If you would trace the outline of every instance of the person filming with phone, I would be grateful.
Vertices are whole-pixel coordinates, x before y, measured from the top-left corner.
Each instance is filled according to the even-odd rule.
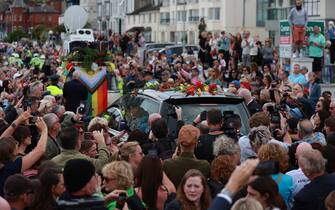
[[[145,206],[142,204],[141,200],[137,195],[134,188],[134,177],[131,165],[125,161],[115,161],[104,166],[102,170],[103,178],[103,187],[104,191],[110,193],[105,196],[105,201],[107,204],[107,210],[125,210],[129,209],[134,210],[146,210]]]

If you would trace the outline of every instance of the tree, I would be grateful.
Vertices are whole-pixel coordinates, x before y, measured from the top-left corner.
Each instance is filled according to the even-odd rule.
[[[66,32],[64,24],[60,24],[62,25],[59,25],[53,28],[52,31],[56,34],[61,34],[62,32]]]
[[[41,25],[37,27],[32,31],[33,39],[35,39],[39,41],[45,41],[47,39],[47,35],[46,35],[48,31],[48,30],[45,26]]]
[[[28,34],[21,30],[17,30],[13,31],[7,35],[7,37],[3,40],[6,42],[11,42],[9,43],[16,41],[18,41],[25,37],[28,37]]]

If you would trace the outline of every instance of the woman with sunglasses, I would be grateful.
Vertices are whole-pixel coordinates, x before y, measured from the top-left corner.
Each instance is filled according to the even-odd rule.
[[[146,210],[141,200],[137,195],[134,188],[134,176],[132,170],[132,168],[130,164],[124,161],[115,161],[104,166],[102,170],[103,178],[103,189],[109,193],[105,198],[107,205],[107,210],[124,209],[126,205],[130,210]]]

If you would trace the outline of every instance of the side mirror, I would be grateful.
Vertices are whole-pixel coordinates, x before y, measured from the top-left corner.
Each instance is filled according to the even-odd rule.
[[[110,117],[111,116],[115,121],[120,122],[123,120],[123,116],[121,110],[115,107],[112,107],[107,110],[107,111]]]

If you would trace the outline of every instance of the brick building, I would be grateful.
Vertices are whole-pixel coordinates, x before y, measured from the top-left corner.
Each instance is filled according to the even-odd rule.
[[[27,32],[38,26],[43,25],[50,28],[57,26],[59,17],[62,11],[62,0],[49,0],[42,4],[38,4],[34,2],[30,2],[26,5],[23,0],[13,0],[12,2],[8,1],[3,2],[0,6],[0,29],[3,33],[3,36],[11,31],[20,29]]]

